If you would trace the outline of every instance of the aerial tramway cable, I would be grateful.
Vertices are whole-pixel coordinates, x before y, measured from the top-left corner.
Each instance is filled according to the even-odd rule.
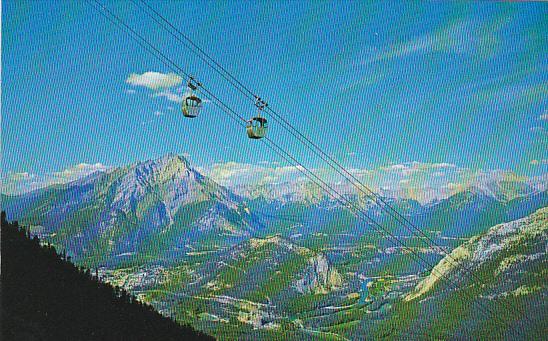
[[[274,120],[306,146],[317,156],[327,163],[330,167],[347,180],[350,184],[403,226],[408,231],[428,246],[437,249],[442,255],[447,256],[448,262],[458,268],[461,268],[477,280],[483,283],[472,270],[469,266],[456,260],[451,253],[444,247],[438,244],[427,234],[389,204],[385,199],[362,182],[338,162],[326,153],[316,144],[303,134],[282,116],[269,106],[265,110],[272,114]],[[173,25],[161,14],[143,0],[131,0],[133,3],[169,33],[190,50],[247,98],[253,101],[257,96],[240,81],[182,32]],[[166,24],[170,29],[167,28],[162,22]],[[155,18],[156,14],[160,19]]]
[[[111,15],[129,31],[133,33],[132,38],[138,42],[140,46],[144,47],[147,51],[151,53],[174,71],[187,75],[184,71],[152,45],[143,38],[119,18],[102,5],[98,0],[93,0],[105,11],[106,11]],[[266,139],[272,144],[292,159],[295,163],[291,162],[288,158],[265,143],[265,145],[274,151],[285,160],[294,166],[298,164],[297,168],[314,183],[327,192],[328,194],[344,204],[345,198],[341,196],[337,198],[325,188],[331,189],[335,194],[341,195],[320,179],[312,172],[277,145],[272,140]],[[224,108],[216,102],[213,102],[216,106],[230,115],[230,117],[234,119],[240,123],[246,120],[240,116],[215,96],[208,92],[213,98],[224,106]],[[385,231],[388,234],[396,241],[410,252],[417,258],[421,260],[426,264],[432,268],[432,265],[413,250],[408,247],[396,237],[389,232]],[[364,213],[364,216],[370,220],[373,224],[378,226],[384,231],[383,227],[372,219],[358,207],[346,200],[346,205],[350,204],[352,206],[360,212]],[[325,187],[319,184],[306,173],[301,170],[304,169],[321,182],[327,186]],[[443,278],[454,284],[445,274],[441,274],[440,278]],[[117,23],[100,11],[107,19],[118,26],[118,23]],[[231,111],[236,116],[232,117]],[[147,46],[143,45],[141,41],[145,43]],[[139,37],[138,41],[134,36]],[[356,212],[352,212],[359,217]],[[361,217],[362,221],[365,217]],[[480,306],[483,312],[483,307]],[[378,232],[382,233],[375,228]],[[94,6],[95,9],[98,9]]]
[[[363,183],[343,166],[326,153],[316,144],[298,130],[289,122],[276,112],[271,106],[267,106],[265,110],[273,114],[277,122],[281,123],[283,128],[290,132],[295,137],[312,151],[315,155],[319,157],[340,175],[344,177],[347,181],[370,200],[388,213],[392,217],[402,224],[409,232],[418,237],[412,230],[414,230],[431,243],[427,246],[434,246],[444,254],[452,258],[447,250],[441,246],[436,244],[434,240],[391,206],[385,199]],[[248,88],[189,38],[143,0],[131,0],[134,4],[186,47],[190,49],[197,56],[238,90],[247,98],[253,101],[256,95]],[[177,35],[163,25],[162,22],[166,24],[178,34]],[[192,47],[198,50],[201,53],[197,53]],[[154,15],[160,17],[161,21],[157,19]],[[411,231],[405,224],[411,226]],[[181,40],[180,35],[185,41]]]
[[[264,142],[266,146],[272,150],[286,161],[295,167],[315,184],[335,199],[350,209],[354,215],[374,227],[377,232],[382,234],[386,239],[386,234],[390,235],[392,243],[396,242],[420,260],[434,271],[438,272],[438,278],[442,278],[452,284],[457,288],[458,282],[454,282],[449,276],[434,269],[433,265],[414,250],[406,245],[390,232],[385,230],[378,222],[368,216],[367,213],[354,203],[351,202],[322,180],[318,176],[303,165],[269,138],[265,138]],[[106,18],[120,28],[122,24],[129,33],[132,39],[171,69],[188,77],[190,76],[160,51],[146,40],[98,1],[96,0],[86,0],[91,4],[93,8],[97,10]],[[242,125],[247,121],[228,106],[211,92],[202,86],[202,88],[211,98],[216,106]],[[478,302],[478,306],[482,312],[492,316],[496,316],[489,309]],[[99,9],[90,2],[93,1],[99,6]],[[105,12],[117,20],[115,21],[104,13]],[[378,230],[378,226],[384,233]],[[333,194],[334,192],[338,197]]]

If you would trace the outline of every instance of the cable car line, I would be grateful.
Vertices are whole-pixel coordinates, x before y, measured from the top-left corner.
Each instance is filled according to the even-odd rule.
[[[268,123],[266,118],[261,117],[261,112],[269,105],[258,96],[250,92],[243,84],[233,77],[217,62],[211,58],[202,50],[159,13],[157,12],[144,1],[138,2],[131,0],[134,5],[141,10],[158,24],[163,27],[175,38],[199,57],[204,62],[219,74],[218,67],[228,74],[234,81],[220,73],[223,78],[236,88],[239,92],[252,101],[253,101],[259,110],[258,115],[246,121],[246,126],[245,126],[248,137],[252,139],[260,139],[265,137],[268,129]],[[168,25],[186,39],[184,40],[166,28],[149,10],[158,16]],[[186,114],[188,105],[186,103],[188,98],[185,98],[183,106],[183,112],[186,117],[197,117]],[[197,52],[192,47],[199,50],[203,54],[207,56],[207,59]],[[244,91],[240,88],[244,88],[247,92]]]
[[[425,244],[434,247],[455,261],[448,250],[438,244],[429,236],[391,206],[385,199],[363,183],[343,166],[327,154],[316,144],[298,130],[289,122],[270,107],[267,110],[274,115],[274,120],[290,128],[288,131],[302,143],[312,146],[312,152],[319,157],[340,175],[341,175],[369,199],[380,207],[393,217],[405,227],[410,232],[414,235],[413,229],[432,244]],[[186,47],[199,57],[203,61],[249,99],[259,98],[248,88],[220,64],[211,57],[202,49],[163,16],[143,0],[130,0],[140,9]],[[153,15],[150,12],[154,13],[158,17],[173,30],[177,33],[175,34],[167,28]],[[200,52],[199,54],[189,46],[189,44]],[[411,225],[411,230],[405,225],[406,224]],[[183,37],[185,41],[182,40],[177,34]],[[213,63],[217,68],[212,65]]]
[[[438,272],[438,278],[442,278],[454,285],[457,289],[458,281],[455,282],[447,275],[435,270],[433,265],[419,254],[409,247],[390,232],[385,230],[378,222],[368,216],[366,212],[339,193],[315,174],[284,150],[268,137],[263,141],[267,147],[299,170],[299,171],[332,197],[348,207],[353,208],[352,213],[363,220],[367,223],[377,226],[393,239],[389,239],[392,243],[396,242],[411,253],[425,264],[431,267],[431,273]],[[120,28],[122,24],[131,34],[130,35],[138,44],[163,62],[167,66],[173,70],[179,72],[188,77],[191,77],[186,73],[176,64],[168,58],[160,51],[141,36],[97,0],[86,0],[93,8],[97,10],[106,18]],[[216,96],[202,86],[201,88],[213,99],[212,103],[225,112],[240,125],[247,121],[228,106]],[[477,302],[480,309],[485,313],[487,309],[491,316],[497,316],[481,304],[481,302]],[[117,20],[115,22],[102,12],[105,11]],[[102,10],[98,9],[90,1],[94,1]],[[277,150],[265,142],[268,142],[277,148]],[[385,234],[374,227],[378,233]],[[335,197],[333,193],[337,194],[340,197]],[[320,185],[318,181],[326,186]],[[147,45],[142,45],[141,41]],[[303,171],[307,171],[310,175]],[[292,163],[289,159],[293,160]]]
[[[149,42],[117,16],[113,13],[98,0],[84,0],[96,10],[112,23],[121,28],[126,30],[132,39],[136,42],[143,48],[153,55],[173,71],[181,74],[186,78],[195,80],[194,77],[186,72],[166,56],[157,48]],[[209,96],[213,100],[220,102],[222,102],[219,98],[212,93],[199,82],[194,83],[199,86],[201,90]],[[247,122],[247,120],[238,115],[238,119],[243,122]],[[107,16],[105,12],[109,14],[111,17]],[[98,8],[93,3],[97,4]]]
[[[222,76],[230,83],[241,93],[249,99],[253,101],[258,97],[242,83],[228,72],[224,67],[211,57],[188,37],[152,7],[145,1],[141,0],[138,2],[135,0],[131,0],[132,3],[143,11],[148,16],[165,29],[177,40],[190,50],[209,66]],[[160,20],[166,24],[178,34],[175,34],[166,28],[156,17],[157,15],[160,19]],[[221,73],[224,72],[229,77],[228,79]],[[201,53],[197,53],[192,47],[193,47]],[[223,70],[221,72],[217,69]],[[180,37],[183,37],[183,41]]]
[[[273,115],[273,119],[311,150],[315,155],[319,157],[360,192],[403,226],[408,231],[414,236],[419,238],[426,245],[436,249],[448,259],[449,263],[457,268],[461,268],[479,282],[484,283],[472,270],[471,266],[461,263],[452,256],[451,252],[439,244],[421,229],[414,224],[407,218],[391,206],[382,196],[378,194],[362,182],[337,161],[326,153],[316,144],[298,130],[289,122],[270,107],[265,109]],[[220,64],[211,57],[187,36],[173,25],[163,16],[143,0],[138,0],[143,6],[138,3],[134,0],[130,0],[139,8],[186,47],[199,57],[203,61],[232,85],[241,93],[250,100],[258,97],[255,94]],[[164,25],[150,12],[153,13],[178,34],[174,33]],[[192,49],[189,45],[193,46],[199,53]],[[184,37],[184,42],[179,36]]]
[[[134,36],[138,37],[142,41],[152,49],[145,47],[147,51],[157,58],[162,58],[161,61],[173,70],[187,75],[181,68],[168,58],[156,48],[123,22],[120,18],[115,15],[100,3],[96,0],[93,0],[104,10],[114,17],[118,22],[124,25],[135,36],[129,35],[140,44],[139,45],[144,47]],[[220,100],[212,94],[216,100],[226,107],[226,109],[220,106],[217,102],[212,102],[218,107],[227,113],[240,124],[246,121],[243,117],[240,116]],[[391,234],[390,232],[386,231],[392,238],[426,264],[432,268],[432,272],[434,271],[433,266],[426,260],[419,255],[412,249],[408,247],[396,237]],[[317,177],[314,173],[310,171],[287,153],[280,147],[275,144],[272,140],[267,139],[284,153],[285,153],[318,180],[322,182],[330,189],[330,186]],[[313,182],[333,197],[333,195],[317,182],[297,167],[297,169]],[[265,143],[266,146],[275,152],[285,160],[294,166],[296,165],[285,157],[285,156]],[[452,282],[450,278],[443,274],[438,278],[443,278],[456,285],[459,282]],[[383,230],[384,228],[365,214],[366,217]],[[109,21],[120,27],[117,23],[100,11]],[[338,200],[345,204],[341,200],[346,200],[342,195]],[[354,203],[349,203],[355,207],[356,207]],[[331,188],[336,194],[338,192]],[[232,113],[237,117],[238,118],[233,117]],[[152,50],[156,51],[155,54]],[[353,214],[357,215],[354,211]],[[482,306],[482,311],[484,310]]]

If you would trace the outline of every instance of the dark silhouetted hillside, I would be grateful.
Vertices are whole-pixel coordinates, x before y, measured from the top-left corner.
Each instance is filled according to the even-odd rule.
[[[179,340],[212,339],[186,326],[182,326],[156,312],[152,307],[138,301],[124,290],[99,281],[87,270],[80,269],[65,259],[65,254],[58,255],[54,247],[40,245],[38,238],[31,239],[29,234],[15,222],[8,223],[4,212],[2,212],[1,233],[1,316],[2,340]]]

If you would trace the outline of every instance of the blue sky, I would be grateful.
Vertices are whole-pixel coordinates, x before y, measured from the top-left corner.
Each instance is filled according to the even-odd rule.
[[[150,2],[159,11],[298,128],[344,165],[354,168],[374,168],[403,162],[448,163],[472,169],[503,169],[530,176],[546,174],[548,158],[548,3],[526,3],[354,2],[350,3],[260,2],[198,2]],[[212,105],[207,103],[202,116],[192,121],[181,116],[177,100],[184,89],[175,83],[171,88],[153,89],[128,83],[128,77],[148,72],[169,73],[168,69],[84,2],[28,1],[3,1],[2,52],[2,175],[19,173],[40,174],[59,172],[82,163],[115,166],[161,156],[169,152],[189,154],[191,161],[203,167],[229,161],[253,164],[282,161],[257,141],[248,140],[243,130]],[[252,116],[256,109],[221,78],[129,2],[109,2],[107,6],[186,70],[198,77],[206,86],[244,116]],[[311,167],[323,167],[321,163],[272,121],[269,136]]]

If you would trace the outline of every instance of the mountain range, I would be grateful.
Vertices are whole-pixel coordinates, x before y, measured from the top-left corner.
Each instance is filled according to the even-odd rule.
[[[366,202],[351,187],[338,185],[342,193],[408,246],[404,248],[377,232],[374,225],[358,219],[344,206],[309,183],[300,181],[265,185],[250,184],[227,187],[220,185],[195,169],[184,157],[171,154],[164,157],[97,172],[67,184],[58,184],[20,195],[2,195],[2,205],[10,217],[31,228],[32,232],[69,254],[78,265],[97,269],[103,280],[122,286],[163,313],[222,339],[274,337],[359,338],[372,333],[407,333],[409,329],[393,327],[394,319],[402,309],[421,309],[416,304],[420,297],[406,300],[429,281],[430,266],[414,260],[409,250],[419,254],[432,265],[444,260],[445,253],[414,235],[375,204]],[[545,187],[527,180],[504,181],[477,184],[463,189],[447,198],[426,203],[407,198],[384,196],[387,202],[439,245],[453,252],[488,235],[493,226],[526,217],[548,204],[548,198]],[[546,214],[539,218],[546,225]],[[530,294],[545,293],[543,288]]]

